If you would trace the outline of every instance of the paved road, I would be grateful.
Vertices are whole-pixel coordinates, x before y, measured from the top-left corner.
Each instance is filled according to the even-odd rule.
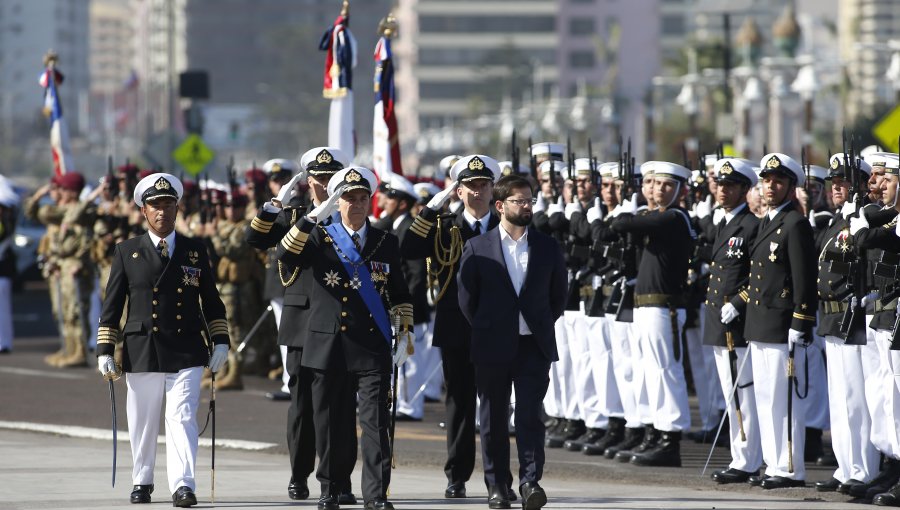
[[[14,313],[17,336],[13,355],[0,356],[0,442],[4,450],[0,455],[0,509],[9,507],[4,503],[37,498],[36,508],[56,508],[52,494],[40,492],[49,489],[63,491],[70,485],[65,465],[54,466],[54,457],[68,455],[65,450],[46,450],[46,459],[19,449],[35,446],[70,444],[76,449],[65,462],[86,461],[77,476],[89,486],[106,483],[108,466],[108,440],[70,439],[11,431],[17,428],[48,430],[85,437],[108,435],[110,419],[107,386],[92,367],[63,370],[45,368],[41,358],[59,346],[45,293],[32,289],[16,295]],[[683,444],[684,468],[642,468],[559,450],[548,450],[545,475],[551,498],[557,493],[572,498],[553,507],[572,508],[833,508],[824,501],[845,502],[843,495],[820,495],[812,489],[790,489],[767,492],[747,487],[717,487],[701,473],[709,448],[687,442]],[[227,468],[236,483],[243,475],[260,480],[246,485],[249,492],[235,491],[230,498],[260,498],[260,507],[286,502],[282,497],[289,476],[285,442],[286,404],[268,401],[263,393],[277,389],[278,384],[260,377],[247,377],[244,392],[217,392],[217,440],[244,441],[232,445],[262,449],[252,453],[232,448],[217,458],[237,460]],[[399,424],[397,428],[397,483],[412,490],[408,498],[419,499],[441,496],[445,483],[441,468],[445,457],[445,436],[436,424],[442,419],[443,404],[427,404],[423,422]],[[23,494],[11,482],[21,476],[42,481],[44,488],[37,493]],[[124,410],[124,382],[116,382],[120,440],[127,438]],[[130,456],[127,443],[120,444],[120,482],[126,486]],[[726,449],[715,450],[709,469],[723,468],[728,461]],[[809,482],[829,478],[830,470],[809,466]],[[105,488],[100,503],[110,505],[128,493],[115,494]],[[469,487],[470,495],[483,491],[480,471],[475,473]],[[71,501],[75,505],[89,505],[91,490]],[[447,508],[440,500],[409,508]],[[658,499],[668,494],[677,499],[665,504]],[[483,499],[469,499],[460,509],[474,503],[483,503]],[[91,456],[77,454],[78,448],[92,450]],[[22,463],[8,455],[21,453]],[[62,431],[63,426],[82,427]],[[201,407],[205,410],[208,392]]]

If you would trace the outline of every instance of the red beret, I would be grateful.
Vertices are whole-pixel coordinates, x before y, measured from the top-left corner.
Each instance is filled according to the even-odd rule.
[[[186,180],[186,179],[182,181],[183,191],[183,196],[190,195],[194,193],[198,190],[198,186],[194,181]]]
[[[143,169],[139,171],[139,179],[142,179],[157,172],[156,170],[150,169]]]
[[[57,180],[58,185],[64,189],[79,192],[85,187],[85,179],[80,173],[74,172],[67,172],[59,177]]]
[[[55,174],[51,177],[50,182],[50,183],[54,185],[59,186],[59,178],[62,176],[58,174]]]
[[[245,176],[246,181],[252,181],[257,184],[264,183],[266,182],[268,178],[267,174],[263,171],[257,168],[253,168],[246,171]]]
[[[216,189],[210,189],[210,198],[212,203],[224,203],[226,198],[226,192],[222,190]]]
[[[248,198],[246,194],[240,193],[233,193],[228,198],[228,205],[237,207],[246,206],[248,202]]]
[[[139,167],[133,164],[127,164],[118,167],[118,171],[122,174],[128,175],[129,174],[134,175],[138,174],[140,170]]]

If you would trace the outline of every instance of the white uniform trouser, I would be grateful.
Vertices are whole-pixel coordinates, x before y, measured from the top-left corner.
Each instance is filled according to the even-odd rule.
[[[397,396],[398,412],[417,419],[422,419],[424,412],[424,392],[419,393],[421,387],[427,375],[425,371],[427,354],[426,349],[426,341],[427,323],[414,324],[415,339],[414,344],[414,352],[399,369]],[[418,397],[412,398],[418,393]]]
[[[806,427],[826,430],[830,429],[828,385],[824,355],[825,347],[825,341],[823,337],[814,335],[812,344],[807,348],[809,357],[809,380],[810,388],[807,400],[807,406]]]
[[[95,349],[97,340],[98,327],[101,311],[101,306],[99,278],[95,278],[89,300],[88,325],[89,323],[89,337],[87,340],[87,345],[89,349]]]
[[[623,411],[616,380],[613,374],[614,366],[610,342],[609,321],[604,317],[584,317],[578,322],[582,327],[575,329],[578,336],[584,339],[586,350],[584,358],[585,365],[581,368],[584,382],[576,378],[576,391],[582,391],[582,413],[586,426],[590,428],[608,428],[610,417],[623,418]]]
[[[636,405],[636,412],[641,425],[653,425],[653,414],[650,408],[648,395],[647,391],[644,358],[644,348],[642,345],[642,330],[644,325],[633,322],[629,324],[629,334],[628,339],[632,357],[632,387]]]
[[[619,396],[619,400],[622,406],[622,417],[626,422],[626,427],[636,428],[641,426],[640,416],[638,412],[635,394],[634,372],[635,359],[633,358],[631,342],[631,323],[615,321],[615,314],[606,314],[606,321],[609,338],[612,361],[612,370]]]
[[[763,456],[763,460],[767,466],[765,474],[769,476],[779,476],[799,480],[805,480],[805,470],[804,457],[806,416],[808,399],[799,399],[796,394],[796,388],[791,388],[794,393],[792,401],[792,430],[793,474],[789,470],[788,454],[787,399],[788,384],[787,371],[789,353],[788,344],[775,344],[751,341],[750,348],[755,393]],[[800,385],[799,392],[804,394],[806,381],[804,352],[804,347],[795,347],[795,375]]]
[[[690,428],[690,415],[686,383],[682,361],[681,343],[680,334],[674,339],[669,309],[660,307],[640,307],[634,309],[634,323],[641,335],[642,359],[644,368],[648,400],[654,428],[660,431],[682,431]],[[685,309],[677,309],[677,328],[680,333],[685,321]],[[675,342],[679,342],[678,349],[680,356],[676,359],[676,351]]]
[[[286,363],[288,347],[284,345],[279,345],[283,369],[282,378],[282,383],[281,391],[285,393],[290,393],[288,384],[290,377]],[[280,322],[283,310],[284,298],[274,298],[270,300],[276,324],[276,329],[280,328]]]
[[[722,397],[716,375],[715,357],[711,346],[703,345],[703,323],[705,315],[705,305],[701,305],[699,319],[700,327],[686,329],[685,334],[693,380],[698,402],[702,430],[710,430],[718,426],[721,411],[725,408],[725,402]]]
[[[173,373],[146,372],[146,373],[126,373],[127,397],[126,405],[129,434],[133,459],[132,481],[135,486],[153,484],[162,400],[165,394],[166,456],[169,490],[172,494],[181,486],[188,486],[192,491],[196,490],[195,479],[195,469],[198,444],[198,429],[196,416],[200,398],[200,389],[203,367],[192,367]]]
[[[559,350],[558,375],[560,379],[560,391],[562,399],[562,405],[563,417],[569,420],[582,420],[581,409],[580,409],[575,387],[576,386],[573,367],[574,363],[572,345],[575,340],[570,333],[571,329],[570,324],[573,324],[582,313],[579,311],[565,311],[563,317],[564,325],[566,332],[563,349]],[[558,341],[558,349],[561,343]]]
[[[745,347],[734,348],[737,355],[736,366],[739,386],[737,391],[742,417],[742,423],[746,440],[741,440],[740,429],[733,394],[734,384],[732,377],[729,353],[726,347],[718,346],[709,346],[713,352],[715,366],[717,370],[721,393],[728,404],[730,448],[732,460],[728,467],[747,472],[755,472],[762,466],[762,453],[757,415],[757,406],[753,386],[753,373],[752,362]]]
[[[885,357],[882,361],[877,339],[877,330],[867,327],[866,334],[867,342],[861,351],[863,376],[865,383],[865,395],[872,425],[871,432],[871,441],[878,451],[889,456],[893,456],[894,449],[891,442],[894,435],[891,425],[891,419],[886,407],[891,397],[887,381],[891,380],[890,371],[890,363],[888,357],[889,351],[885,348]],[[871,322],[873,316],[867,315],[866,324]]]
[[[443,370],[439,369],[442,362],[440,348],[433,345],[434,331],[434,311],[430,315],[430,320],[427,325],[426,336],[426,377],[428,377],[425,393],[426,398],[437,400],[441,397],[443,382]]]
[[[543,401],[545,411],[550,417],[565,418],[566,401],[564,392],[562,374],[568,371],[569,360],[568,347],[566,340],[566,334],[565,317],[561,317],[556,320],[554,325],[555,335],[559,360],[555,362],[551,363],[549,378],[548,390]]]
[[[5,349],[12,350],[14,333],[13,330],[12,305],[12,278],[0,277],[0,349]]]
[[[838,465],[832,477],[843,483],[851,479],[866,482],[870,481],[878,472],[879,455],[870,438],[871,420],[865,397],[865,384],[862,359],[863,346],[848,345],[840,338],[833,336],[825,336],[825,351],[828,361],[827,377],[830,415],[832,446]]]
[[[900,351],[894,351],[889,349],[891,341],[891,331],[878,329],[876,333],[876,341],[880,359],[883,366],[881,370],[882,377],[880,381],[884,399],[884,411],[886,415],[887,433],[889,437],[890,452],[883,452],[895,459],[900,459]]]

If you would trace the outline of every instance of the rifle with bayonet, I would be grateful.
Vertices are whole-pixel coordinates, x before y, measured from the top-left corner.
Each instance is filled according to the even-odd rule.
[[[842,317],[839,327],[842,338],[848,342],[856,332],[864,331],[865,323],[865,312],[862,301],[866,293],[866,271],[867,263],[865,250],[855,247],[855,260],[850,263],[847,286],[851,293],[847,298],[848,306]],[[852,137],[848,152],[847,147],[846,132],[843,133],[844,163],[845,175],[849,172],[849,198],[856,204],[856,214],[863,215],[863,196],[864,192],[862,188],[860,162],[855,150]]]
[[[518,174],[519,170],[519,164],[520,160],[519,155],[519,148],[517,144],[517,135],[515,127],[512,132],[511,139],[511,144],[510,151],[511,161],[513,168],[513,174]]]

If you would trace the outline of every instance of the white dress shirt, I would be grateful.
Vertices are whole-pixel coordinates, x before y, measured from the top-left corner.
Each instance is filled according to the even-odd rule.
[[[359,238],[359,243],[360,247],[364,248],[365,246],[367,231],[367,225],[365,221],[359,231],[355,231],[350,227],[342,223],[343,228],[344,227],[351,239],[354,233],[358,234]]]
[[[165,237],[166,242],[167,246],[168,255],[170,259],[173,257],[175,248],[175,231],[173,228],[173,231]],[[159,242],[162,238],[156,236],[153,232],[148,230],[149,235],[154,248],[158,251]]]
[[[502,249],[504,258],[509,275],[516,293],[520,294],[527,273],[529,258],[528,231],[526,231],[518,240],[514,240],[504,228],[500,226],[499,231]],[[519,335],[529,335],[532,333],[520,311],[519,322]]]
[[[466,210],[464,208],[463,213],[464,219],[471,229],[474,231],[476,222],[481,223],[481,228],[480,233],[483,234],[488,232],[489,221],[490,217],[490,213],[484,215],[481,219],[477,219]]]
[[[770,209],[767,213],[768,217],[770,221],[774,219],[780,211],[784,209],[784,208],[793,201],[787,199],[784,203],[773,209]]]
[[[745,207],[747,207],[746,201],[730,211],[727,211],[724,216],[726,225]]]

